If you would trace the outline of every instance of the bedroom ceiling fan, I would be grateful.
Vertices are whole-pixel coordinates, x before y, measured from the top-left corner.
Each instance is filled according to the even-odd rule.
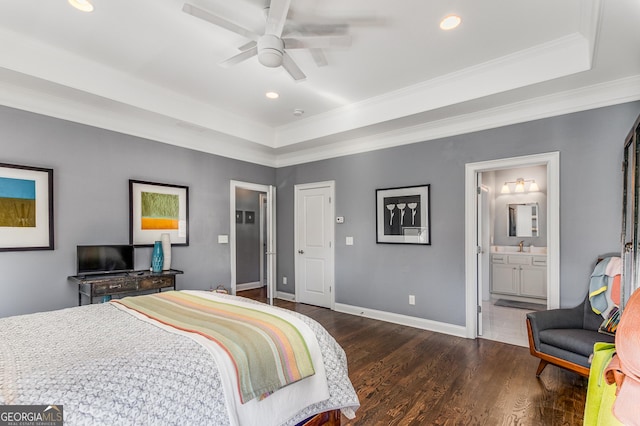
[[[245,37],[251,41],[238,48],[242,51],[220,63],[221,66],[230,67],[255,56],[262,65],[273,68],[282,66],[295,81],[306,80],[306,76],[286,51],[292,49],[309,49],[316,63],[320,66],[326,65],[327,61],[321,49],[335,47],[349,47],[351,40],[347,32],[348,26],[344,24],[308,25],[287,22],[291,0],[270,0],[265,9],[266,13],[266,21],[264,33],[260,35],[210,12],[186,2],[183,7],[184,12]]]

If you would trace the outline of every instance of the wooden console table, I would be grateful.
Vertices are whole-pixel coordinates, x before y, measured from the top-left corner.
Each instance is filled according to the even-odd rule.
[[[89,303],[93,303],[93,298],[98,297],[127,294],[150,290],[157,290],[159,293],[164,288],[171,288],[176,289],[175,279],[177,274],[183,274],[183,271],[173,269],[156,273],[148,271],[135,271],[126,273],[108,274],[86,275],[69,276],[68,280],[73,283],[78,285],[78,304],[82,306],[82,295],[89,297]]]

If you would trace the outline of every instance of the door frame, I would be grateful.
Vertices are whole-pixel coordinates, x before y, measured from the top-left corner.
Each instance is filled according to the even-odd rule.
[[[477,304],[482,307],[482,301],[483,293],[487,284],[484,279],[490,267],[490,254],[486,247],[491,245],[484,243],[489,240],[489,236],[484,234],[482,227],[485,220],[485,207],[487,203],[487,195],[489,192],[489,187],[485,185],[481,178],[481,174],[478,173],[478,186],[477,199],[478,197],[477,220],[478,226],[476,235],[482,237],[477,239],[481,248],[477,253],[478,262],[477,265],[477,276],[479,277],[477,283]],[[478,337],[483,335],[483,314],[481,310],[477,314],[476,332]],[[489,218],[492,218],[489,213]]]
[[[556,151],[547,153],[500,159],[465,164],[465,272],[466,338],[477,338],[478,271],[477,258],[477,219],[478,199],[477,195],[478,173],[493,171],[503,169],[541,165],[546,165],[547,171],[547,309],[560,308],[560,235],[559,231],[560,213],[560,200],[559,159],[560,153]]]
[[[269,194],[261,193],[259,195],[260,223],[260,236],[259,240],[260,254],[260,272],[259,276],[260,282],[261,287],[267,285],[266,279],[265,266],[265,259],[267,251],[265,245],[265,232],[268,226],[266,221],[268,212],[266,201]]]
[[[231,294],[235,295],[237,283],[236,280],[236,224],[235,220],[236,206],[236,189],[239,188],[265,193],[268,206],[273,206],[267,210],[272,214],[268,221],[267,226],[271,232],[267,232],[267,254],[271,256],[268,261],[272,266],[270,273],[267,277],[267,287],[268,297],[271,303],[275,292],[275,255],[276,240],[275,227],[276,220],[275,203],[275,188],[270,185],[258,184],[233,180],[230,180],[230,208],[229,212],[230,224],[229,242],[230,248],[230,270],[231,274],[230,289]]]
[[[299,257],[295,255],[299,251],[298,242],[298,199],[300,190],[310,189],[324,187],[329,187],[330,193],[329,214],[330,220],[328,233],[329,232],[331,241],[330,246],[330,276],[332,284],[330,294],[330,309],[335,311],[335,295],[336,291],[335,276],[335,185],[335,181],[329,181],[318,182],[294,185],[294,265],[295,287],[295,301],[298,302],[300,291],[300,280],[298,279],[299,269]]]

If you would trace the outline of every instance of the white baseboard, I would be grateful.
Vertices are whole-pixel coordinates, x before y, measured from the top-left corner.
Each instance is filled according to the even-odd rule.
[[[252,282],[246,283],[236,284],[236,291],[241,291],[259,288],[263,287],[262,283],[258,281],[259,282]]]
[[[466,338],[466,327],[415,317],[372,309],[337,303],[335,305],[335,311],[397,324],[446,334]]]
[[[295,302],[295,294],[284,292],[278,291],[276,294],[276,298],[289,301]]]

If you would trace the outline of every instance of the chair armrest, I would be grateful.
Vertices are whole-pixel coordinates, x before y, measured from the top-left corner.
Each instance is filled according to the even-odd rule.
[[[567,309],[555,309],[544,311],[532,312],[527,314],[527,318],[530,323],[536,349],[540,349],[540,344],[539,335],[540,331],[548,329],[579,329],[583,328],[584,318],[583,319],[584,311],[583,303],[573,308]]]

